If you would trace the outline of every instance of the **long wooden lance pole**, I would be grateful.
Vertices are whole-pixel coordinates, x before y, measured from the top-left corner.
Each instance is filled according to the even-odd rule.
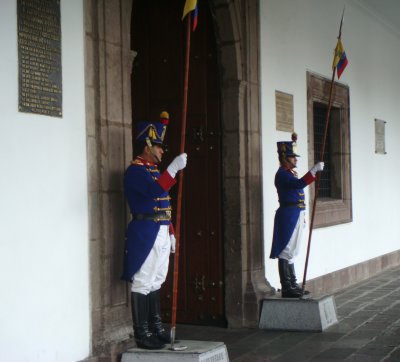
[[[172,301],[171,324],[171,348],[173,348],[175,337],[176,323],[177,305],[179,270],[179,246],[181,231],[181,217],[182,203],[183,181],[183,170],[179,172],[176,221],[176,229],[175,231],[176,243],[174,260],[173,281]],[[189,72],[190,47],[191,26],[191,15],[187,16],[186,44],[185,63],[183,96],[181,124],[180,153],[183,153],[185,149],[186,127],[187,109],[188,88]]]
[[[320,185],[320,173],[317,173],[316,177],[315,186],[315,193],[313,203],[311,219],[310,223],[306,257],[305,266],[303,277],[302,287],[303,293],[305,289],[307,272],[311,243],[313,227],[314,223],[316,206]],[[324,157],[326,141],[329,123],[331,105],[332,103],[332,97],[334,85],[334,79],[336,71],[336,68],[334,68],[331,81],[327,113],[326,117],[324,135],[320,153],[320,161],[323,161]]]
[[[310,225],[309,230],[309,234],[307,247],[307,251],[305,263],[305,267],[303,277],[302,288],[303,294],[305,289],[306,281],[308,266],[310,251],[312,235],[313,228],[315,216],[315,212],[316,208],[320,185],[320,173],[317,173],[316,177],[315,188],[315,193],[313,203]],[[326,116],[323,140],[320,152],[320,161],[324,160],[326,141],[329,128],[330,113],[332,104],[332,97],[335,84],[336,67],[333,67],[332,77],[331,79],[327,111]],[[338,40],[342,39],[341,38],[341,31],[343,22],[344,12],[345,9],[343,9],[342,17],[341,19],[339,31]],[[334,57],[336,57],[336,48]]]

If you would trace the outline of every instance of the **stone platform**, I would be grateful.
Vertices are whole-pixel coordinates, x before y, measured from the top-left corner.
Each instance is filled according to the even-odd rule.
[[[187,346],[187,349],[183,351],[173,351],[168,349],[169,345],[167,345],[164,349],[158,350],[146,350],[138,348],[133,348],[122,354],[121,362],[132,362],[136,361],[147,362],[157,362],[155,361],[169,362],[229,362],[228,352],[224,343],[222,342],[199,341],[191,340],[180,340],[180,342],[175,344],[176,347],[183,346]]]
[[[282,298],[270,298],[262,300],[262,310],[259,325],[259,329],[274,330],[301,331],[314,332],[321,332],[338,322],[337,318],[335,301],[333,296],[325,296],[317,298],[300,299]]]

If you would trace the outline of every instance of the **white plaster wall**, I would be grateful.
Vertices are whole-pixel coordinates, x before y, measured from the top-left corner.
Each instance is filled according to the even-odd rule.
[[[63,118],[56,118],[18,112],[18,76],[16,0],[2,0],[0,15],[0,42],[2,50],[0,60],[0,99],[1,105],[0,128],[0,284],[1,288],[0,309],[0,361],[77,361],[89,356],[90,335],[89,312],[89,291],[87,191],[84,94],[84,54],[83,5],[81,0],[61,1],[63,88]]]
[[[274,176],[279,164],[276,149],[276,141],[290,140],[290,133],[276,131],[275,114],[275,89],[294,95],[294,126],[298,136],[298,147],[300,155],[298,172],[302,175],[308,170],[307,132],[306,77],[307,70],[320,74],[330,79],[332,74],[331,65],[344,2],[346,10],[342,32],[342,40],[350,63],[339,80],[350,87],[351,170],[353,206],[353,222],[345,224],[314,230],[307,278],[311,279],[379,256],[400,249],[400,229],[396,227],[400,195],[397,191],[397,185],[400,174],[397,164],[400,151],[400,73],[397,68],[400,57],[400,36],[362,7],[357,0],[336,1],[326,0],[260,0],[261,39],[263,183],[264,201],[264,225],[266,276],[273,286],[280,287],[276,260],[269,259],[272,238],[274,213],[278,206],[277,195],[274,185]],[[386,155],[375,155],[374,118],[386,120]],[[308,235],[308,230],[303,240],[303,249],[296,263],[298,278],[302,280]]]

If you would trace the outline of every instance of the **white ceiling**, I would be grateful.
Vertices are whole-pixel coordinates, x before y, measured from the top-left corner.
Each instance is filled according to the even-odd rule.
[[[375,14],[400,34],[400,0],[358,0],[358,2]]]

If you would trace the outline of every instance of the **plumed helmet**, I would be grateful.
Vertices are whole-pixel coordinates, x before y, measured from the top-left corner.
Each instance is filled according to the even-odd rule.
[[[295,133],[292,133],[292,141],[283,141],[277,142],[277,151],[279,155],[280,158],[293,157],[299,157],[301,156],[297,154],[297,133],[293,132]]]
[[[168,112],[164,111],[160,113],[160,121],[156,122],[142,121],[136,121],[136,141],[144,141],[147,143],[162,145],[163,144],[165,135],[169,121],[169,116]]]

